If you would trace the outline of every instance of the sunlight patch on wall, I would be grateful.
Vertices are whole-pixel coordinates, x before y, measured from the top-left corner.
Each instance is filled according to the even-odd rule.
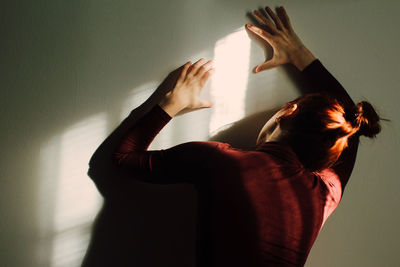
[[[214,54],[215,65],[216,71],[211,81],[211,96],[214,104],[209,125],[209,135],[216,134],[216,130],[225,125],[243,118],[245,114],[245,104],[246,90],[248,81],[251,41],[243,26],[234,32],[219,40],[215,45]]]
[[[46,261],[50,267],[73,266],[80,266],[89,241],[91,225],[101,205],[101,199],[94,184],[87,175],[89,161],[92,154],[105,137],[106,131],[105,114],[100,114],[78,123],[68,129],[61,135],[54,139],[41,149],[42,174],[44,183],[40,191],[40,200],[42,208],[40,213],[42,218],[53,218],[53,220],[42,223],[42,240],[40,256],[42,262]]]
[[[95,150],[105,137],[105,126],[106,128],[105,116],[100,115],[81,122],[73,126],[63,134],[61,139],[59,177],[58,192],[56,201],[55,224],[55,229],[59,231],[78,224],[84,223],[92,219],[96,212],[95,207],[98,207],[100,203],[97,191],[92,182],[87,175],[88,163]]]

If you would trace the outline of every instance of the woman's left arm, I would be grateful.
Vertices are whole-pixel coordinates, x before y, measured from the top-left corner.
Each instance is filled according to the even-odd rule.
[[[112,197],[119,194],[120,190],[126,185],[126,181],[123,177],[128,176],[132,178],[143,179],[143,175],[149,177],[149,169],[154,175],[158,172],[168,172],[174,175],[171,171],[177,164],[168,160],[175,160],[184,161],[189,159],[208,151],[212,144],[203,144],[199,142],[186,143],[166,150],[152,151],[145,151],[157,134],[173,116],[183,110],[190,111],[211,106],[211,102],[199,98],[200,91],[209,78],[213,70],[210,61],[204,64],[204,58],[192,65],[190,62],[170,73],[156,91],[160,91],[165,94],[161,101],[157,100],[157,105],[149,105],[157,97],[155,93],[144,103],[134,110],[130,114],[100,145],[90,159],[88,174],[104,197]],[[175,175],[180,174],[175,170]],[[194,151],[198,151],[197,155]]]
[[[189,158],[195,159],[190,154],[202,153],[202,149],[209,150],[209,145],[202,144],[202,142],[190,142],[165,150],[146,151],[155,137],[168,122],[177,114],[183,110],[194,110],[211,107],[212,103],[199,97],[202,89],[212,73],[212,60],[205,63],[205,59],[201,59],[193,65],[189,62],[183,66],[179,77],[174,88],[165,95],[165,97],[134,125],[131,128],[121,140],[112,155],[112,159],[118,166],[141,172],[147,176],[152,175],[159,175],[161,171],[166,172],[171,168],[176,168],[176,164],[166,161],[171,160],[184,162]],[[172,169],[168,172],[173,173],[179,176],[179,171],[172,172]],[[187,166],[179,166],[183,169]]]

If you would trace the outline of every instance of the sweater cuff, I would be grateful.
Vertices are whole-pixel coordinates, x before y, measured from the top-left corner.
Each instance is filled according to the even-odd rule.
[[[320,67],[322,64],[319,59],[316,59],[312,61],[309,65],[304,68],[301,72],[302,73],[306,74],[313,71],[316,68]]]
[[[153,109],[165,123],[165,124],[169,122],[172,118],[166,111],[161,108],[159,104],[156,104],[153,108]]]

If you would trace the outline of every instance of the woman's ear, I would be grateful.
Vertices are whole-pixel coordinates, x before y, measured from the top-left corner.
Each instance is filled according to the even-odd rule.
[[[288,109],[283,112],[285,113],[279,116],[275,119],[275,122],[279,123],[281,120],[286,118],[290,116],[296,111],[298,106],[296,105],[298,104],[293,104],[288,108],[286,108]]]
[[[289,109],[288,113],[289,111],[288,115],[290,115],[294,113],[297,109],[298,105],[297,107],[297,104],[293,104]]]

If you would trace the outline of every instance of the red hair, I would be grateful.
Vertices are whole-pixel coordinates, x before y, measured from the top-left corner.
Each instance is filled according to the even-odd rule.
[[[298,98],[286,104],[283,109],[288,112],[280,118],[281,126],[287,133],[285,137],[287,141],[299,158],[305,168],[311,171],[319,171],[325,168],[331,167],[337,160],[342,152],[348,146],[348,139],[355,134],[373,137],[380,132],[379,117],[370,103],[364,101],[352,107],[345,107],[335,99],[325,94],[309,94]],[[294,111],[290,111],[296,103],[297,107]]]

